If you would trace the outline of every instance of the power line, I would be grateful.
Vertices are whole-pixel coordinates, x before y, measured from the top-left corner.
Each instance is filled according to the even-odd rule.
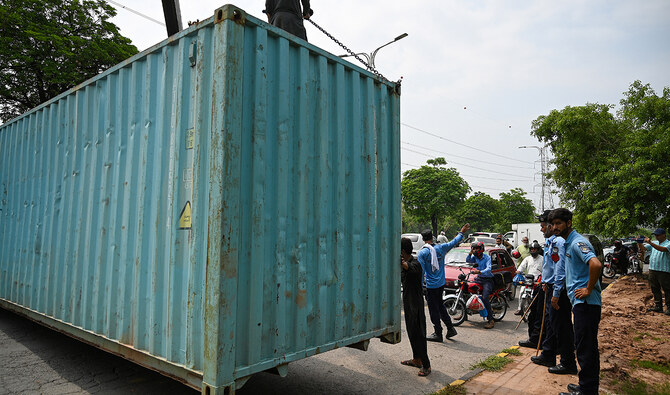
[[[450,142],[450,143],[462,146],[482,152],[491,155],[510,160],[527,164],[531,164],[534,162],[523,161],[515,158],[511,158],[491,152],[483,150],[479,148],[468,145],[452,140],[446,138],[430,132],[421,129],[410,125],[405,123],[401,123],[401,125],[405,126],[411,129],[424,133],[433,137],[438,138]]]
[[[433,149],[417,145],[401,140],[401,143],[423,149],[431,151],[442,154],[449,157],[453,156],[459,158],[469,160],[474,159],[470,157],[460,156],[455,154],[451,154]],[[505,165],[506,168],[512,168],[530,170],[535,170],[534,168],[515,166]],[[476,162],[489,164],[498,166],[501,165],[500,163],[490,162],[478,159]]]
[[[500,189],[488,187],[484,187],[475,185],[472,185],[468,183],[469,186],[473,188],[491,190],[501,192],[505,192],[510,191],[507,189]],[[510,181],[512,180],[496,179],[483,177],[473,176],[462,174],[461,173],[462,176],[479,178],[482,179],[486,179],[500,181]],[[402,162],[402,164],[408,166],[418,168],[422,166],[413,165],[408,163],[406,163]]]
[[[527,180],[517,179],[494,178],[479,176],[472,175],[461,173],[459,172],[460,175],[465,177],[469,177],[487,180],[500,181],[521,182],[528,182],[529,180],[528,178]],[[416,168],[420,168],[421,166],[409,164],[403,162],[404,165]]]
[[[452,163],[458,165],[467,167],[487,172],[499,174],[499,171],[496,171],[479,167],[474,166],[457,162],[451,160],[447,163]],[[423,152],[417,151],[407,148],[401,147],[401,149],[407,151],[411,152],[430,157],[433,156]],[[527,179],[531,179],[529,176]],[[519,180],[517,181],[521,181],[523,180]]]
[[[165,24],[162,22],[148,16],[121,4],[116,2],[112,0],[107,0],[107,2],[111,3],[117,6],[127,10],[139,16],[165,27]]]

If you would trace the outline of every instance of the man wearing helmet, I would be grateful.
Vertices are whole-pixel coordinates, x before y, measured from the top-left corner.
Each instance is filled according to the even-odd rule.
[[[618,265],[614,268],[617,273],[626,274],[627,270],[628,261],[630,252],[629,248],[623,244],[621,240],[616,240],[614,243],[614,247],[613,256],[617,258]]]
[[[541,246],[536,242],[530,246],[530,256],[526,257],[519,266],[517,270],[517,274],[521,273],[524,275],[532,275],[536,281],[542,273],[543,258],[540,254]],[[516,315],[522,315],[521,306],[523,300],[519,299],[519,307],[515,314]]]
[[[488,323],[483,327],[486,329],[490,329],[494,327],[493,313],[489,298],[493,288],[493,277],[491,259],[489,255],[484,254],[484,244],[481,242],[474,242],[471,246],[471,250],[469,254],[466,258],[466,262],[477,264],[476,268],[471,271],[479,276],[475,277],[475,281],[482,286],[482,300],[486,309]]]
[[[463,238],[463,234],[470,229],[470,225],[466,223],[456,237],[450,243],[434,244],[432,231],[428,228],[421,233],[424,242],[426,243],[418,253],[417,258],[425,274],[426,280],[426,300],[428,307],[430,319],[436,331],[425,339],[429,341],[443,342],[442,329],[440,318],[444,322],[447,327],[447,338],[455,336],[457,332],[447,312],[446,308],[442,302],[442,297],[445,285],[445,267],[444,258],[448,251],[459,244]]]

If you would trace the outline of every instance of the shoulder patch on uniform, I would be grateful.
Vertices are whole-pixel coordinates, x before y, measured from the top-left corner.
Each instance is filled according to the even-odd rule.
[[[586,243],[582,242],[578,242],[577,245],[580,250],[582,253],[586,253],[591,252],[591,248]]]

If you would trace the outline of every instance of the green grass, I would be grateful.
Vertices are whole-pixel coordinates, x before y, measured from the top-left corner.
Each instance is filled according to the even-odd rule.
[[[670,383],[664,383],[660,385],[650,386],[646,383],[638,380],[628,380],[621,383],[617,390],[623,395],[666,395],[670,393]]]
[[[640,342],[646,337],[659,342],[664,342],[665,340],[666,339],[655,337],[653,336],[648,333],[644,332],[638,332],[638,336],[634,337],[633,340],[639,342]]]
[[[666,375],[670,375],[670,365],[666,364],[659,364],[651,361],[645,360],[631,360],[633,366],[654,370],[662,373]]]
[[[514,356],[522,355],[522,352],[517,348],[508,348],[501,351],[510,355],[516,355]]]
[[[512,359],[505,357],[500,357],[496,355],[492,355],[484,360],[477,363],[471,366],[471,369],[481,368],[485,370],[492,371],[498,371],[508,364],[512,362]]]
[[[455,386],[447,386],[438,391],[431,394],[429,395],[464,395],[466,394],[466,390],[464,386],[465,385],[459,385]]]

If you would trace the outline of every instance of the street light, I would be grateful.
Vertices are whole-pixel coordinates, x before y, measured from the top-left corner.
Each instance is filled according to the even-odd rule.
[[[377,52],[382,48],[400,40],[408,36],[408,33],[403,33],[395,38],[395,39],[377,48],[369,54],[365,53],[357,53],[354,55],[359,55],[364,57],[368,63],[372,68],[376,68],[375,67],[374,63]],[[338,55],[342,58],[348,57],[353,55],[346,54],[344,55]]]
[[[545,208],[545,161],[544,150],[542,147],[534,146],[519,146],[518,148],[522,149],[529,148],[533,148],[538,150],[540,154],[541,170],[541,212],[544,212]]]

